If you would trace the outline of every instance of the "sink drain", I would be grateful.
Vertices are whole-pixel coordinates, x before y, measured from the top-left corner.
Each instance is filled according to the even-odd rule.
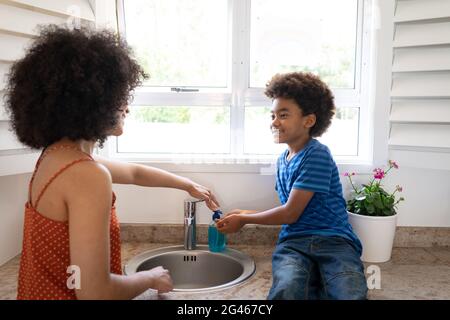
[[[186,261],[196,261],[197,256],[193,255],[185,255],[183,260]]]

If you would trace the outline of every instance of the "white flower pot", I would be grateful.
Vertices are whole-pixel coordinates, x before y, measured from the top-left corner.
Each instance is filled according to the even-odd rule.
[[[365,262],[380,263],[390,260],[391,256],[395,233],[397,222],[397,214],[390,216],[377,217],[360,215],[348,212],[349,221],[354,231],[362,243],[363,248],[361,260]]]

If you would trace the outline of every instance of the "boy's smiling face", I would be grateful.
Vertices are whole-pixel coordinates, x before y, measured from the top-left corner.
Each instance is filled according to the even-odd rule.
[[[302,111],[293,99],[281,98],[277,98],[273,100],[271,114],[272,121],[271,124],[271,129],[273,134],[274,142],[279,143],[295,144],[299,141],[302,141],[309,138],[309,134],[310,128],[314,126],[316,119],[314,114],[304,116]]]

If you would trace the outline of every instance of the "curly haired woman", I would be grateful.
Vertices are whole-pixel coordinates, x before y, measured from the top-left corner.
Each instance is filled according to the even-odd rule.
[[[208,207],[214,210],[219,205],[209,189],[190,180],[155,168],[135,164],[115,162],[92,156],[95,143],[102,145],[108,136],[118,136],[122,134],[125,116],[128,112],[127,103],[131,91],[147,76],[132,57],[130,48],[113,33],[106,31],[92,31],[85,29],[71,30],[54,26],[48,26],[42,30],[24,57],[11,67],[6,98],[6,106],[11,116],[12,126],[20,142],[34,149],[43,149],[30,181],[28,199],[25,209],[23,247],[20,265],[18,285],[18,299],[131,299],[150,288],[163,292],[171,291],[173,285],[168,271],[160,267],[127,276],[121,274],[120,232],[114,204],[115,196],[112,190],[112,183],[173,188],[187,191],[191,196],[206,200]],[[78,271],[80,282],[73,283],[68,269]]]

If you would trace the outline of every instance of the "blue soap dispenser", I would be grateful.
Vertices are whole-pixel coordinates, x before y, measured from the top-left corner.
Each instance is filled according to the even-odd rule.
[[[223,214],[221,210],[218,210],[214,211],[212,216],[212,220],[209,225],[208,232],[208,240],[209,250],[212,252],[220,252],[226,249],[226,238],[224,234],[219,232],[217,229],[216,225],[215,220],[223,217]]]

